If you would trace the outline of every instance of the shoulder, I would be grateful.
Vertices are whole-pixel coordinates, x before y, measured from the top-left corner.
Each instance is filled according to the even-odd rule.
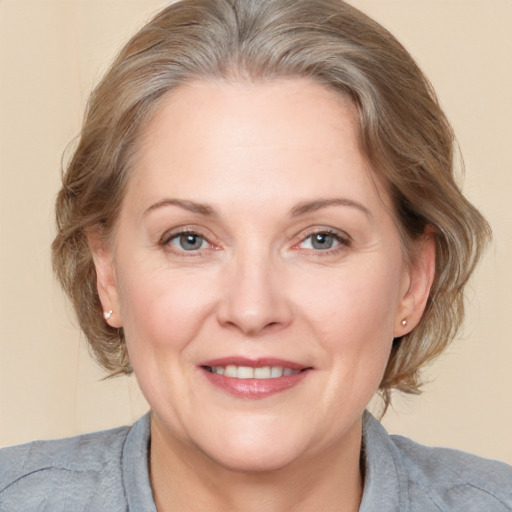
[[[37,441],[0,450],[0,509],[8,511],[20,506],[20,499],[23,499],[23,510],[85,510],[101,496],[104,503],[111,501],[119,503],[119,495],[122,491],[122,476],[121,463],[124,444],[129,431],[129,426],[116,429],[98,432],[65,439],[46,441]],[[108,510],[125,510],[112,507]]]
[[[398,466],[404,473],[407,482],[410,499],[425,499],[435,504],[436,510],[447,511],[457,510],[464,511],[512,511],[512,467],[504,463],[486,459],[460,451],[451,449],[426,447],[401,436],[390,436]]]
[[[363,438],[363,451],[365,467],[365,479],[363,497],[360,512],[387,511],[429,512],[512,512],[512,467],[500,462],[485,459],[456,450],[426,447],[401,436],[389,435],[381,424],[367,412],[364,417]]]

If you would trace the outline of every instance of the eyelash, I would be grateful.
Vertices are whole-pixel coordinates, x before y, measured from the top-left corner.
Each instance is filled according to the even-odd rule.
[[[158,244],[181,256],[188,257],[201,255],[205,249],[211,249],[214,245],[209,241],[207,237],[196,231],[191,229],[182,229],[182,230],[164,234],[164,235]],[[171,245],[171,241],[178,240],[182,237],[187,236],[195,236],[205,242],[210,246],[204,249],[194,250],[188,250],[183,249],[179,250]]]
[[[331,229],[322,229],[318,230],[313,230],[307,233],[301,238],[300,242],[292,247],[300,249],[300,245],[315,236],[325,235],[333,238],[337,244],[334,248],[330,248],[323,250],[311,248],[306,249],[309,253],[319,257],[334,254],[347,247],[351,247],[351,238],[347,235]],[[198,237],[210,246],[206,249],[210,249],[214,246],[207,237],[196,231],[191,229],[183,229],[176,232],[166,233],[160,240],[159,245],[164,247],[181,256],[189,257],[192,256],[202,256],[204,249],[192,250],[179,249],[172,247],[171,242],[187,235]]]
[[[315,236],[322,235],[326,235],[332,237],[339,244],[332,248],[321,250],[312,248],[307,250],[312,252],[316,256],[323,256],[332,255],[346,248],[351,246],[351,238],[347,234],[343,233],[343,234],[335,230],[329,229],[322,229],[318,230],[313,230],[306,234],[296,246],[303,244],[306,240],[310,239]]]

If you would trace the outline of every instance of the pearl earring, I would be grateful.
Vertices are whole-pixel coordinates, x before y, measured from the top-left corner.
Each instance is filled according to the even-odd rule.
[[[104,312],[103,315],[105,320],[109,320],[111,318],[113,311],[111,310],[107,311],[109,312]]]
[[[407,324],[407,320],[405,319],[404,318],[401,322],[402,326],[404,326],[404,328]]]

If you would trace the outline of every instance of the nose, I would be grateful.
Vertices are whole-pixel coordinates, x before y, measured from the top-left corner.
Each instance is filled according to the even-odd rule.
[[[289,325],[293,319],[293,309],[291,303],[288,299],[282,271],[280,272],[278,266],[270,257],[260,256],[245,257],[241,255],[226,269],[226,278],[223,283],[224,289],[217,313],[219,323],[225,327],[238,330],[247,336],[255,337],[267,333],[279,331]]]

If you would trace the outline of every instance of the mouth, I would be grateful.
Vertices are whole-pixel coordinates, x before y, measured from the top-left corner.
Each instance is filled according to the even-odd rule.
[[[237,358],[231,358],[206,362],[199,366],[207,379],[214,387],[237,398],[262,399],[292,388],[301,382],[310,372],[313,368],[289,361],[270,359],[249,360]]]
[[[246,366],[229,365],[225,366],[203,366],[205,370],[215,374],[222,375],[226,377],[242,379],[273,379],[294,375],[306,370],[306,368],[299,370],[295,370],[291,368],[276,366],[264,366],[254,367]]]

